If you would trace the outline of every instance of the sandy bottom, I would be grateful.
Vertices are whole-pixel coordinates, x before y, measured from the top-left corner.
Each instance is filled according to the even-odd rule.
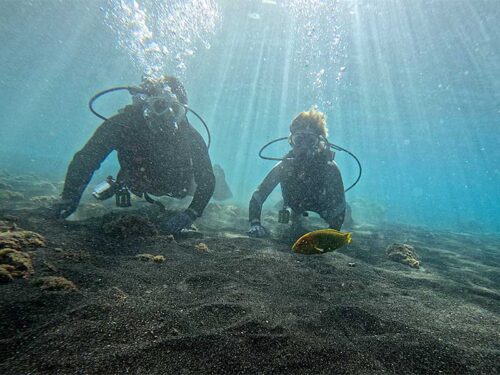
[[[212,205],[198,225],[200,233],[173,239],[161,234],[136,232],[117,234],[104,231],[103,218],[72,222],[51,220],[41,209],[2,208],[0,214],[24,229],[37,232],[46,238],[48,246],[31,250],[35,272],[30,279],[17,279],[0,287],[0,374],[83,374],[282,373],[429,374],[500,373],[500,238],[436,232],[394,225],[381,227],[359,227],[353,230],[353,243],[337,252],[316,256],[295,256],[277,225],[273,227],[273,239],[250,239],[245,234],[247,219],[233,207]],[[396,241],[413,245],[422,263],[419,270],[386,259],[385,248]],[[77,292],[43,291],[31,281],[44,276],[64,276],[77,286]],[[135,256],[140,253],[165,256],[163,263],[140,261]],[[201,241],[208,246],[208,251],[195,249]]]

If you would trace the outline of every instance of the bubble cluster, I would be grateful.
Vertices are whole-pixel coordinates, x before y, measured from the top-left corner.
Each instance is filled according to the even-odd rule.
[[[118,46],[127,52],[135,66],[142,71],[145,75],[155,77],[166,73],[182,76],[186,69],[186,59],[194,55],[200,46],[204,48],[210,48],[209,38],[215,33],[220,15],[219,10],[214,0],[177,0],[163,1],[145,0],[141,1],[135,0],[110,0],[104,10],[106,24],[116,33]]]
[[[328,93],[330,82],[340,84],[345,73],[346,45],[341,17],[349,13],[349,4],[338,0],[288,0],[281,5],[290,13],[298,37],[294,53],[295,62],[304,69],[308,77],[315,101],[325,107],[329,107],[338,98],[332,97],[332,92]]]

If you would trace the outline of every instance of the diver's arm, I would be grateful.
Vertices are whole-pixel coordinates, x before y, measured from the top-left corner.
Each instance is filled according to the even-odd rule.
[[[257,188],[253,194],[249,206],[249,220],[252,225],[260,222],[261,217],[262,207],[265,201],[269,195],[280,182],[281,180],[281,176],[283,165],[281,161],[273,167],[273,168],[267,175],[262,182]]]
[[[194,177],[196,185],[196,189],[194,193],[193,198],[188,210],[196,215],[193,219],[200,216],[210,200],[213,194],[215,187],[215,176],[213,172],[211,161],[208,153],[208,149],[201,135],[194,129],[190,125],[190,130],[188,134],[191,143],[190,148],[194,171]]]
[[[90,139],[81,150],[76,153],[69,165],[65,180],[62,196],[63,201],[73,202],[76,208],[86,187],[90,181],[95,170],[99,168],[101,163],[115,148],[116,139],[118,138],[116,133],[117,127],[116,120],[121,115],[117,115],[106,121],[97,129]]]
[[[344,221],[346,206],[344,188],[342,177],[339,169],[337,165],[334,161],[330,161],[328,168],[328,178],[327,182],[328,186],[327,190],[328,194],[327,200],[329,200],[328,205],[329,207],[326,215],[322,215],[323,219],[328,222],[330,228],[340,230]]]

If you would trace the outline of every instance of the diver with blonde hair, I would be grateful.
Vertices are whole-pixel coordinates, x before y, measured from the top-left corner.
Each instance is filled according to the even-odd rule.
[[[291,210],[292,225],[300,226],[300,218],[307,215],[308,211],[319,213],[321,218],[327,222],[330,228],[340,230],[344,220],[346,207],[344,187],[340,171],[333,159],[335,154],[330,150],[330,144],[327,139],[328,132],[326,122],[326,115],[312,107],[309,111],[302,112],[291,122],[288,140],[293,149],[273,167],[253,194],[249,206],[250,229],[247,233],[252,237],[262,237],[268,234],[267,228],[263,227],[260,220],[263,204],[277,185],[281,185],[284,207],[280,213],[279,222],[288,223],[289,207]]]

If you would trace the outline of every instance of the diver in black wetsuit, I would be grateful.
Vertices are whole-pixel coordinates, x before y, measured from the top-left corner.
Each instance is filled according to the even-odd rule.
[[[289,143],[293,148],[267,175],[252,196],[249,207],[250,229],[247,233],[253,237],[262,237],[267,235],[268,231],[261,224],[260,220],[263,203],[278,184],[281,184],[284,206],[292,210],[292,225],[300,225],[300,218],[308,211],[316,212],[327,222],[330,228],[340,230],[344,220],[346,206],[343,181],[339,169],[333,160],[334,154],[329,148],[326,140],[327,134],[326,119],[324,114],[314,109],[300,113],[293,121],[290,127]]]
[[[76,210],[82,195],[94,172],[112,151],[116,150],[121,168],[114,184],[127,189],[136,195],[148,198],[148,193],[158,196],[166,195],[177,198],[183,198],[194,189],[193,200],[187,209],[175,215],[161,226],[166,233],[175,233],[190,226],[197,217],[201,216],[214,191],[215,179],[207,147],[201,136],[189,123],[186,116],[187,95],[181,83],[174,77],[166,76],[158,79],[145,79],[139,87],[140,93],[134,96],[134,103],[128,106],[102,124],[83,148],[76,153],[68,168],[61,200],[54,206],[58,218],[66,218]]]

